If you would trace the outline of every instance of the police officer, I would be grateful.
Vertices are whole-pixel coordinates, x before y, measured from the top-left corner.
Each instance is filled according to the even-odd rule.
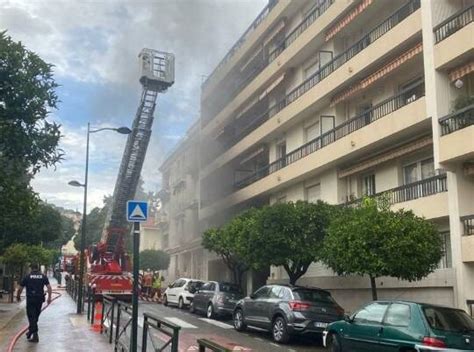
[[[48,278],[39,271],[39,266],[36,264],[30,264],[31,272],[22,279],[20,286],[17,292],[17,301],[20,301],[20,296],[24,288],[26,287],[26,307],[29,326],[26,336],[30,342],[39,342],[38,331],[38,325],[37,325],[43,302],[45,301],[44,286],[46,286],[48,294],[47,303],[50,304],[51,300],[52,290]]]

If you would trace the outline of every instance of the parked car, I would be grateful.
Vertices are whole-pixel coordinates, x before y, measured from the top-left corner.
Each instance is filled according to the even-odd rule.
[[[231,283],[223,282],[210,281],[201,286],[198,292],[195,294],[190,306],[190,310],[193,312],[204,312],[209,319],[217,317],[217,316],[232,315],[235,306],[237,302],[244,297],[239,286]]]
[[[168,286],[163,295],[163,303],[165,306],[169,304],[177,304],[180,309],[182,309],[190,304],[193,298],[194,294],[201,286],[204,282],[203,281],[186,278],[180,278]]]
[[[248,326],[258,327],[271,331],[274,341],[281,343],[289,342],[290,336],[297,334],[309,334],[321,336],[325,328],[332,322],[343,318],[345,312],[335,301],[329,292],[321,289],[308,287],[285,285],[268,285],[262,287],[251,295],[239,301],[236,306],[233,313],[234,327],[237,331],[242,331]]]
[[[410,352],[415,351],[474,351],[474,320],[463,310],[440,306],[404,301],[375,301],[365,306],[350,317],[346,316],[344,320],[335,322],[328,326],[323,336],[323,343],[326,347],[330,347],[332,352],[359,351],[398,351]]]

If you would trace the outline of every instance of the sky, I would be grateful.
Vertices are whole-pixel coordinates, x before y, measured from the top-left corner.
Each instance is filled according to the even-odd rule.
[[[145,47],[174,53],[176,58],[175,84],[164,94],[159,95],[155,112],[155,122],[142,173],[146,191],[159,191],[161,182],[161,175],[158,168],[171,150],[185,134],[188,127],[199,118],[200,85],[266,4],[267,0],[5,0],[0,0],[0,30],[7,30],[10,36],[38,54],[47,62],[54,65],[55,80],[60,84],[57,93],[61,101],[57,110],[51,112],[49,119],[60,123],[63,136],[59,146],[65,151],[65,159],[55,168],[43,169],[31,183],[42,199],[59,206],[82,211],[83,190],[66,185],[71,180],[84,181],[86,129],[89,121],[93,128],[131,126],[138,105],[140,94],[138,53]],[[90,149],[88,208],[102,206],[103,197],[112,193],[127,136],[109,131],[91,134]]]

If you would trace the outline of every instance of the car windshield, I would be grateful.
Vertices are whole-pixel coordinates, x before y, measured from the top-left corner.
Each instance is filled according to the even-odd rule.
[[[234,284],[224,283],[220,283],[219,286],[219,288],[221,292],[232,293],[241,293],[241,290],[239,286]]]
[[[303,301],[317,302],[334,303],[334,301],[330,294],[328,292],[319,290],[303,289],[296,289],[298,290],[293,290],[293,294],[295,298],[295,299]]]
[[[467,331],[474,331],[474,323],[473,319],[468,316],[468,314],[463,311],[455,309],[440,307],[430,307],[428,306],[423,308],[424,314],[431,328],[438,330],[462,332]]]
[[[198,290],[196,289],[200,289],[203,284],[203,282],[199,281],[190,281],[188,284],[188,288],[192,288]]]

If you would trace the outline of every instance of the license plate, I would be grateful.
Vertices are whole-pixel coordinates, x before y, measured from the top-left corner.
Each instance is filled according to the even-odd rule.
[[[320,322],[314,322],[314,326],[320,328],[326,328],[328,325],[328,323]]]

